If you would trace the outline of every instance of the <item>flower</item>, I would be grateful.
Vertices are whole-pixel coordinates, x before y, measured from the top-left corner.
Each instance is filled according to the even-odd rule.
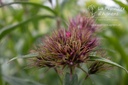
[[[94,62],[90,65],[88,73],[89,75],[99,73],[99,72],[108,70],[112,68],[112,66],[102,62],[96,61]]]
[[[75,18],[70,20],[69,25],[67,30],[65,29],[58,29],[58,30],[53,32],[51,36],[47,36],[44,40],[43,38],[43,45],[38,46],[35,52],[40,53],[38,54],[40,55],[33,59],[34,61],[34,65],[39,67],[43,67],[58,68],[65,68],[63,67],[67,66],[71,69],[70,70],[72,74],[72,70],[78,66],[82,63],[86,63],[89,58],[88,54],[89,55],[98,45],[97,43],[98,41],[97,36],[96,38],[95,33],[98,27],[95,25],[94,27],[93,24],[95,24],[93,19],[82,15],[79,15]]]

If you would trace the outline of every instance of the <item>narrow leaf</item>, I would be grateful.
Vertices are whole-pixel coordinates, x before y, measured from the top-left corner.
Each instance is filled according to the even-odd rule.
[[[77,74],[75,74],[71,77],[73,77],[71,83],[71,85],[78,85],[78,78]]]
[[[10,84],[8,85],[43,85],[45,84],[41,84],[33,80],[31,80],[27,78],[26,79],[14,77],[15,76],[8,76],[4,75],[4,80]]]
[[[38,56],[38,53],[31,53],[27,55],[23,55],[21,56],[15,57],[9,60],[9,62],[10,62],[17,59],[22,58],[30,58]]]
[[[36,19],[37,20],[39,20],[47,18],[55,18],[52,16],[48,16],[50,15],[45,16],[44,14],[44,16],[38,15],[36,16],[34,16],[24,21],[22,21],[16,24],[7,26],[1,29],[0,32],[0,40],[6,35],[18,27],[22,25],[27,24],[27,23]],[[25,27],[25,29],[26,29],[26,28]]]
[[[77,74],[72,75],[72,76],[68,73],[66,73],[65,78],[64,85],[78,85],[78,78]]]
[[[90,61],[98,61],[102,62],[113,65],[114,66],[116,66],[124,70],[128,73],[128,70],[126,69],[122,66],[114,62],[104,58],[95,56],[89,56],[90,58],[89,62]]]
[[[68,73],[66,73],[65,78],[64,85],[70,85],[70,74]]]
[[[4,84],[3,83],[2,74],[1,63],[0,65],[0,85]]]
[[[124,8],[124,9],[128,14],[128,5],[125,4],[118,0],[112,0],[120,6],[120,7]]]
[[[42,5],[37,3],[29,2],[25,2],[21,1],[23,2],[13,2],[6,4],[5,4],[1,6],[0,7],[11,5],[16,4],[29,5],[30,5],[42,8],[47,10],[51,12],[55,15],[56,15],[56,12],[47,6]]]

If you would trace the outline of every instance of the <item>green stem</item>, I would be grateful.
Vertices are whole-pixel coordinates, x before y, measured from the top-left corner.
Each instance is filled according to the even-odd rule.
[[[73,66],[68,67],[70,68],[70,80],[72,80],[72,77],[74,73],[75,67]]]
[[[79,68],[86,74],[85,81],[89,76],[88,71],[87,73],[84,69],[79,66],[78,68]]]

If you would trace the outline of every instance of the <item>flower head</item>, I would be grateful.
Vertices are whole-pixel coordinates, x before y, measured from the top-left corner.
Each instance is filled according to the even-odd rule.
[[[94,74],[99,73],[99,72],[108,70],[112,68],[113,67],[105,63],[97,61],[96,61],[90,65],[88,73],[90,76],[90,74]]]
[[[51,67],[56,68],[68,66],[71,70],[76,67],[81,63],[85,63],[89,58],[88,55],[94,50],[97,45],[97,36],[96,38],[95,34],[97,27],[92,25],[95,24],[92,18],[89,18],[82,15],[79,15],[75,18],[70,20],[70,23],[67,30],[65,29],[60,29],[56,31],[54,31],[52,35],[47,37],[43,40],[43,45],[40,45],[35,51],[39,53],[39,57],[38,55],[35,59],[34,57],[35,64],[36,66],[43,67]]]

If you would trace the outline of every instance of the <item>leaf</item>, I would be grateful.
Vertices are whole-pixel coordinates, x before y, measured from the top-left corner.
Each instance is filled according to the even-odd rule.
[[[77,74],[72,75],[72,78],[71,75],[68,73],[66,73],[65,78],[64,85],[78,85],[78,78]]]
[[[68,73],[66,73],[65,78],[64,85],[70,85],[70,74]]]
[[[31,2],[36,3],[40,3],[40,0],[28,0]]]
[[[3,85],[2,74],[1,63],[0,66],[0,85]]]
[[[10,5],[17,4],[30,5],[38,7],[43,8],[51,12],[55,15],[57,15],[56,12],[47,6],[42,5],[37,3],[28,2],[24,1],[26,2],[21,1],[23,2],[13,2],[6,4],[5,4],[1,6],[0,7],[6,6]]]
[[[78,78],[77,74],[74,74],[73,77],[71,84],[72,85],[78,85]]]
[[[76,4],[77,2],[77,0],[63,0],[60,6],[61,6],[61,10],[62,10],[66,7],[69,8],[71,7],[67,7],[73,5],[71,4]]]
[[[128,73],[128,70],[126,69],[122,66],[114,62],[104,58],[95,56],[89,56],[90,58],[89,62],[90,61],[98,61],[102,62],[113,65],[114,66],[116,66],[124,70]]]
[[[4,76],[4,80],[10,84],[8,85],[12,84],[10,85],[43,85],[45,84],[41,84],[33,80],[27,79],[29,78],[25,79],[19,78],[18,77],[8,76]]]
[[[115,49],[118,53],[120,53],[122,59],[126,64],[128,62],[128,58],[126,53],[123,47],[120,43],[120,40],[119,39],[112,36],[111,37],[104,35],[103,34],[104,38],[106,38],[108,42],[109,40],[109,42]]]
[[[124,8],[124,9],[128,14],[128,5],[125,4],[120,1],[116,0],[112,0],[120,6],[120,7]]]
[[[30,58],[38,56],[38,53],[31,53],[27,55],[23,55],[21,56],[15,57],[9,60],[9,62],[10,62],[17,59],[22,58]]]
[[[54,16],[45,15],[47,16],[43,15],[44,16],[38,15],[37,15],[35,16],[34,16],[24,21],[22,21],[16,24],[7,26],[1,29],[0,32],[0,40],[6,35],[18,27],[27,23],[36,19],[40,20],[41,19],[50,18],[54,18]]]

